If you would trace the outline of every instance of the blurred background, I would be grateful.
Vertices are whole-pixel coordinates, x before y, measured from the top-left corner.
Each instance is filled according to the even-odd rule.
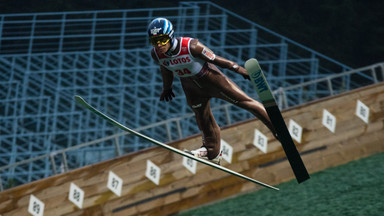
[[[225,0],[213,0],[213,2],[274,31],[354,68],[361,67],[381,61],[384,57],[384,27],[383,23],[384,17],[384,2],[379,0],[364,1],[360,0],[342,0],[338,1],[328,0],[276,0],[272,1],[262,0],[242,1],[240,5],[237,1]],[[15,1],[5,0],[0,2],[0,14],[15,13],[46,12],[123,9],[170,7],[177,6],[179,1],[171,0],[167,1],[145,0],[113,0],[105,1],[83,0],[19,0]]]

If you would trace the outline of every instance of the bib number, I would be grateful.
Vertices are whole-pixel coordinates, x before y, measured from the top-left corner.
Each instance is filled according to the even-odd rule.
[[[193,73],[186,68],[182,69],[183,70],[179,69],[175,70],[175,74],[176,72],[178,76],[182,76],[188,74],[189,74]]]

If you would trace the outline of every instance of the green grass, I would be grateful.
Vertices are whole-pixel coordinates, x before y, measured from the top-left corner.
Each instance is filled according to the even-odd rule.
[[[349,215],[353,216],[364,215],[384,215],[384,152],[370,157],[351,162],[347,164],[332,168],[312,174],[311,179],[301,184],[297,184],[296,179],[279,185],[280,191],[276,192],[271,190],[265,189],[228,199],[221,202],[195,209],[179,214],[179,216],[201,216],[199,215],[220,216],[226,215],[235,216],[248,216],[252,215],[265,216],[281,216],[285,215],[300,216],[340,216]]]

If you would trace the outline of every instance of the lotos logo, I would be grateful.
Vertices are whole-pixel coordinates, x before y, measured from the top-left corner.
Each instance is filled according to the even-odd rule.
[[[163,65],[166,66],[174,65],[183,64],[191,62],[191,58],[190,60],[189,56],[185,57],[184,57],[173,59],[167,60],[163,62]]]

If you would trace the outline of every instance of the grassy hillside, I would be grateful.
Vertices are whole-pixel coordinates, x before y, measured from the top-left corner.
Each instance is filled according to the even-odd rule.
[[[311,175],[311,179],[306,182],[299,185],[295,180],[279,185],[280,191],[276,192],[265,189],[226,200],[216,204],[210,205],[179,214],[179,216],[195,216],[199,215],[220,216],[226,215],[237,216],[247,216],[251,215],[266,216],[284,215],[301,216],[310,216],[308,215],[325,216],[336,215],[340,216],[349,215],[353,216],[362,215],[382,215],[384,211],[384,206],[383,201],[384,195],[384,152],[367,158],[351,162],[347,164],[322,171]]]

